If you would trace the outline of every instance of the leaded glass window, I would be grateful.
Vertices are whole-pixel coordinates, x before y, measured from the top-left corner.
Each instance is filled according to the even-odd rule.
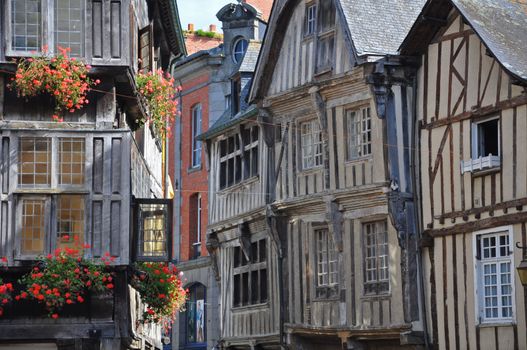
[[[364,294],[381,294],[389,291],[388,235],[387,230],[387,221],[377,221],[363,224],[364,263]]]
[[[33,51],[40,51],[42,44],[42,7],[41,0],[11,0],[11,30],[12,50],[17,51],[24,51],[28,52]]]
[[[59,46],[65,48],[71,48],[70,52],[71,56],[83,56],[83,18],[84,20],[83,6],[84,0],[55,0],[54,21],[55,26],[54,30],[55,40],[55,46]]]

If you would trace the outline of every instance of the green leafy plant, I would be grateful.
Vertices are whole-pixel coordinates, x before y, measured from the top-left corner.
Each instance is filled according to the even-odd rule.
[[[148,105],[149,111],[147,119],[137,121],[141,127],[147,121],[163,136],[170,135],[171,131],[170,125],[174,120],[177,113],[177,108],[178,104],[176,99],[176,95],[180,88],[174,86],[174,78],[160,69],[154,72],[141,72],[136,75],[136,82],[139,93],[144,97]]]
[[[44,48],[42,55],[20,60],[18,63],[16,72],[9,85],[11,89],[16,90],[19,97],[33,97],[39,94],[47,94],[53,97],[55,101],[55,113],[52,118],[56,121],[63,121],[63,113],[68,112],[72,113],[90,102],[87,98],[87,94],[91,87],[100,83],[99,79],[93,80],[88,77],[88,73],[91,67],[83,62],[74,58],[70,58],[68,53],[70,48],[59,48],[59,54],[53,57],[47,54],[47,48]]]
[[[183,288],[179,273],[175,266],[170,266],[165,263],[155,263],[148,262],[139,264],[135,267],[139,272],[133,279],[132,284],[139,293],[143,302],[148,305],[143,315],[143,322],[161,322],[166,326],[171,324],[175,319],[178,312],[182,310],[185,304],[187,296],[187,291]]]
[[[109,264],[110,258],[108,253],[98,262],[83,258],[83,248],[90,248],[85,244],[82,248],[75,235],[72,249],[67,245],[71,245],[70,237],[63,235],[62,240],[67,246],[55,249],[54,253],[41,258],[28,274],[24,275],[19,282],[26,287],[14,299],[33,299],[40,303],[44,304],[50,317],[57,319],[60,311],[66,305],[84,303],[87,291],[96,292],[114,289],[112,274],[105,271],[105,264]]]

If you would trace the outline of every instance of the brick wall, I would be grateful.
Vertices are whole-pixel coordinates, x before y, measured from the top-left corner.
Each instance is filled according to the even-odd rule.
[[[179,228],[180,236],[180,261],[187,261],[193,257],[193,237],[191,237],[191,233],[196,226],[191,203],[192,195],[201,194],[201,205],[202,209],[201,220],[201,256],[208,255],[206,249],[206,235],[208,212],[208,178],[206,169],[204,147],[202,147],[201,167],[192,169],[191,165],[192,141],[192,108],[200,103],[202,107],[202,132],[206,131],[208,124],[209,103],[208,102],[209,90],[208,85],[195,90],[188,94],[183,96],[181,100],[181,135],[172,135],[170,144],[172,149],[170,154],[174,154],[174,146],[176,137],[180,138],[181,146],[181,182],[178,187],[181,192],[181,213],[180,211],[181,223]],[[204,73],[196,78],[183,83],[182,88],[183,94],[196,86],[205,84],[209,79],[208,73]],[[173,161],[171,158],[170,171],[172,179],[177,178],[174,175],[174,166]]]
[[[265,21],[268,22],[271,10],[273,4],[273,0],[246,0],[245,2],[255,7],[262,12],[263,16],[262,16]]]

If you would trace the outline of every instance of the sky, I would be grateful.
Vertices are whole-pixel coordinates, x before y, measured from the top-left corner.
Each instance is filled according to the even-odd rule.
[[[187,29],[188,23],[193,23],[195,26],[195,30],[199,29],[208,30],[210,24],[216,24],[219,31],[221,31],[221,25],[216,17],[216,13],[225,5],[229,3],[236,3],[236,0],[177,0],[180,17],[180,19],[183,29]]]

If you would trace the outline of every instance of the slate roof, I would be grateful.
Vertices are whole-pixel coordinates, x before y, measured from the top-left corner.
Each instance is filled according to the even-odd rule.
[[[255,71],[261,46],[262,45],[260,41],[251,40],[248,45],[248,47],[239,69],[239,72],[246,73],[251,73]]]
[[[417,17],[421,11],[426,0],[339,0],[340,5],[348,26],[357,56],[361,56],[369,54],[377,55],[396,54],[400,45],[408,33]]]
[[[503,65],[505,69],[527,82],[527,3],[516,0],[452,0],[452,2],[469,23],[499,62]]]

